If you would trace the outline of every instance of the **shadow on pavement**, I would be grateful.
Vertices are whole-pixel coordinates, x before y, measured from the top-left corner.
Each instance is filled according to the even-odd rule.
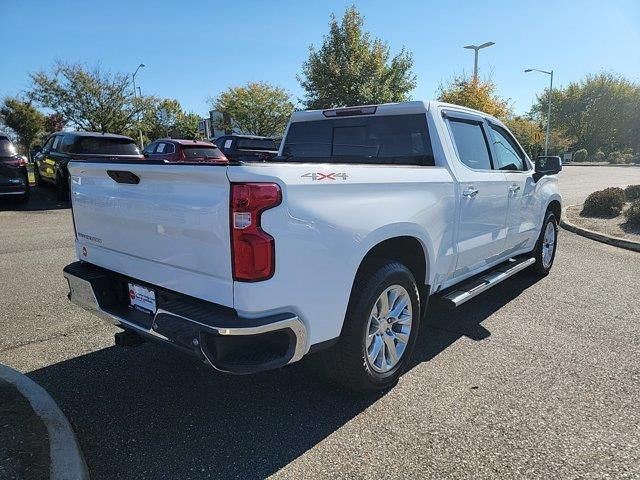
[[[384,395],[361,396],[332,385],[317,373],[312,358],[278,371],[243,377],[221,375],[166,347],[146,343],[134,349],[107,348],[32,372],[29,376],[50,392],[75,427],[93,479],[156,478],[263,478],[281,469],[345,424]],[[464,335],[479,340],[491,335],[480,323],[534,283],[536,278],[521,274],[454,311],[446,311],[433,304],[429,311],[430,321],[422,325],[413,367],[433,358]]]
[[[56,190],[53,188],[39,188],[32,185],[30,191],[30,201],[26,204],[20,204],[10,198],[0,196],[0,211],[40,211],[66,209],[70,209],[70,203],[58,200],[56,194]]]

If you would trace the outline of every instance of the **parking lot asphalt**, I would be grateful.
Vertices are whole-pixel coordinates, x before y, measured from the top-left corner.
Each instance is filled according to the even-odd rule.
[[[421,329],[413,365],[393,390],[374,396],[358,396],[327,383],[309,360],[278,371],[247,377],[221,376],[167,348],[150,344],[130,349],[113,347],[114,329],[67,302],[62,266],[74,260],[70,211],[52,200],[54,192],[35,190],[29,212],[17,211],[8,204],[0,204],[0,361],[26,373],[50,392],[75,428],[93,479],[166,478],[328,478],[640,478],[640,351],[639,254],[608,246],[562,231],[553,273],[541,280],[522,273],[449,313],[433,304]],[[640,183],[640,168],[570,167],[561,175],[561,187],[568,202],[577,203],[591,191],[613,183]]]

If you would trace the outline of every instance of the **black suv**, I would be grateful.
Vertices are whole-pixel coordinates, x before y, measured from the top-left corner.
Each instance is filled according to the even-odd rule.
[[[221,136],[214,140],[215,145],[219,148],[230,161],[252,161],[269,160],[277,155],[279,147],[279,142],[276,142],[273,138],[249,135],[241,135],[234,134]]]
[[[12,198],[22,203],[27,203],[29,199],[29,182],[25,158],[18,154],[16,148],[8,137],[0,135],[0,197],[7,197]]]
[[[90,157],[127,158],[144,159],[134,140],[127,136],[95,132],[58,132],[49,136],[43,147],[39,150],[34,159],[34,174],[37,187],[55,185],[57,189],[58,199],[67,201],[69,197],[69,177],[67,167],[68,161],[85,159]]]

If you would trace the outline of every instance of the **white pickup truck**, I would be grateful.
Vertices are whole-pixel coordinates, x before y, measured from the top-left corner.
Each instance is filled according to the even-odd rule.
[[[69,163],[72,204],[78,261],[63,269],[70,286],[69,300],[123,328],[115,343],[133,345],[146,338],[173,345],[196,356],[220,372],[251,373],[294,363],[310,352],[320,351],[333,378],[358,391],[391,387],[407,366],[430,295],[455,307],[525,268],[545,276],[553,265],[561,206],[556,174],[562,169],[559,157],[539,157],[534,165],[501,121],[477,111],[441,102],[413,102],[299,112],[292,115],[277,157],[266,162],[217,164],[174,164],[135,160],[114,162],[92,159]]]

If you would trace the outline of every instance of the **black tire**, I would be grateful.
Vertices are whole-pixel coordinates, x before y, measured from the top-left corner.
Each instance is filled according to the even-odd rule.
[[[59,173],[56,177],[56,189],[57,199],[60,201],[69,202],[69,188],[68,183],[65,179],[63,175]]]
[[[39,170],[37,164],[34,164],[34,173],[35,183],[38,188],[44,188],[46,185],[45,181],[42,178],[39,172]]]
[[[543,223],[539,238],[534,251],[535,262],[531,267],[531,271],[537,275],[542,276],[548,275],[553,265],[557,249],[558,237],[558,224],[554,213],[548,210],[545,215],[545,219]],[[545,262],[543,258],[543,247],[545,244],[544,237],[549,224],[552,225],[554,233],[554,242],[550,262]]]
[[[421,316],[419,295],[415,280],[409,269],[399,262],[374,259],[363,265],[355,281],[339,341],[331,348],[323,352],[323,364],[330,376],[339,383],[353,390],[367,392],[386,389],[394,385],[409,364],[416,340]],[[396,365],[383,373],[376,372],[367,358],[366,343],[369,317],[378,299],[386,289],[397,284],[404,288],[411,301],[412,318],[408,342]]]

